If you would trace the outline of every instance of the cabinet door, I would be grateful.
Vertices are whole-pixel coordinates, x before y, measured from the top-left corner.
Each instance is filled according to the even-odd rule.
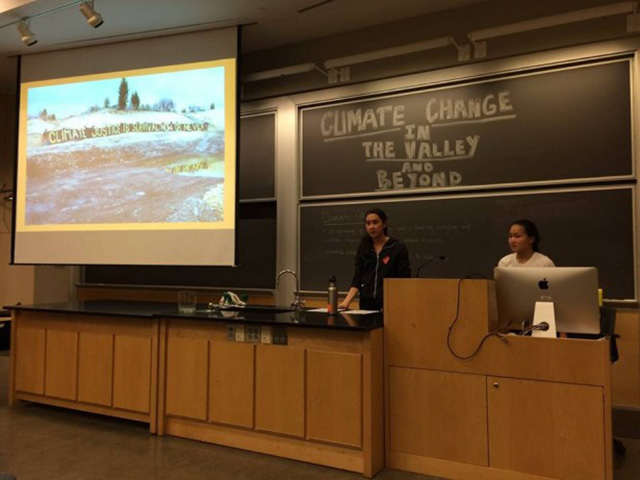
[[[307,357],[306,396],[307,438],[351,446],[359,448],[362,446],[362,355],[356,354],[329,352],[307,351]]]
[[[16,349],[15,358],[15,387],[16,391],[44,395],[45,355],[45,330],[38,328],[23,327],[18,323],[16,330],[16,337],[12,348]]]
[[[76,400],[77,394],[77,366],[78,344],[78,333],[74,331],[61,331],[49,329],[46,335],[46,361],[45,384],[45,396],[71,400]]]
[[[249,428],[253,428],[254,424],[254,345],[250,344],[225,341],[212,341],[211,346],[210,364],[209,415],[210,421]]]
[[[258,345],[257,349],[256,368],[256,416],[255,423],[256,429],[301,437],[304,436],[304,366],[305,354],[304,350],[286,347]]]
[[[78,359],[78,401],[105,406],[111,406],[112,400],[113,354],[113,335],[109,333],[101,333],[81,332],[79,336]]]
[[[146,413],[150,412],[152,355],[152,341],[150,337],[123,335],[115,335],[114,356],[113,407],[133,411]]]
[[[605,479],[604,397],[602,387],[492,377],[488,377],[490,467],[517,471],[546,477],[572,480]]]
[[[167,349],[166,411],[170,415],[200,420],[207,420],[207,397],[208,381],[207,376],[209,352],[209,342],[205,339],[181,338],[170,336],[168,340]]]
[[[396,452],[435,458],[484,466],[488,465],[486,384],[486,376],[433,371],[409,368],[390,367],[389,375],[389,450]]]

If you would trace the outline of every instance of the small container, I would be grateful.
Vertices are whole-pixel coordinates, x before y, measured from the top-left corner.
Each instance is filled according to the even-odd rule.
[[[329,281],[328,294],[328,305],[327,310],[330,315],[336,315],[338,312],[338,290],[335,276],[332,276]]]
[[[180,313],[194,313],[196,309],[197,296],[195,291],[180,291],[178,294],[178,309]]]

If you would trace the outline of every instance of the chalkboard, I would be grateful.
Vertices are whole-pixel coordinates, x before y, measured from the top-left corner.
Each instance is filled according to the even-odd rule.
[[[383,208],[389,217],[389,233],[405,242],[409,250],[413,276],[421,264],[432,261],[421,270],[421,277],[444,278],[459,278],[476,273],[492,278],[494,268],[502,256],[510,253],[507,243],[507,233],[512,221],[522,218],[532,219],[538,226],[541,234],[541,251],[551,257],[558,266],[596,266],[599,270],[599,277],[606,299],[635,299],[633,201],[636,189],[632,186],[576,188],[569,191],[532,191],[485,196],[477,195],[458,195],[454,197],[379,201],[375,203],[308,204],[300,206],[300,268],[302,289],[309,291],[325,291],[329,277],[336,275],[340,290],[345,291],[349,288],[353,272],[354,255],[364,229],[364,213],[372,206]],[[433,259],[442,255],[446,256],[445,260]]]
[[[240,204],[237,234],[237,259],[238,267],[187,267],[165,266],[85,266],[85,283],[121,285],[173,285],[203,287],[275,289],[276,249],[276,202],[271,202]],[[213,244],[210,248],[217,248]]]
[[[478,81],[319,106],[301,108],[302,198],[306,199],[431,191],[475,189],[517,184],[580,183],[591,180],[632,178],[633,174],[630,81],[630,60],[624,59],[602,63],[536,71]]]
[[[275,199],[275,112],[256,115],[242,117],[240,122],[241,132],[239,163],[239,201]]]

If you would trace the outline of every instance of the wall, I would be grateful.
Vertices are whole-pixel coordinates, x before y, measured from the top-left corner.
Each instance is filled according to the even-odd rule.
[[[277,171],[278,187],[278,266],[284,268],[297,268],[297,210],[292,202],[297,202],[299,186],[297,123],[298,107],[319,102],[438,83],[444,81],[516,70],[524,68],[624,52],[636,52],[640,46],[640,37],[626,32],[625,15],[612,17],[489,40],[487,59],[458,62],[456,49],[450,48],[368,63],[351,67],[351,80],[335,85],[328,85],[326,78],[316,71],[244,85],[244,112],[269,108],[278,112]],[[545,2],[495,1],[458,11],[440,13],[429,17],[418,18],[249,55],[244,58],[246,73],[310,62],[320,65],[327,59],[425,40],[443,35],[452,35],[462,43],[469,31],[612,2],[592,1]],[[613,403],[618,406],[640,408],[640,314],[637,309],[619,309],[616,329],[621,336],[619,343],[620,359],[613,367]],[[279,301],[290,299],[288,286],[277,293]],[[638,74],[634,78],[634,98],[638,92]]]
[[[243,56],[243,70],[246,74],[310,62],[322,67],[325,60],[414,43],[444,36],[452,36],[459,45],[470,44],[467,34],[472,31],[552,15],[617,3],[611,0],[566,0],[561,2],[550,0],[494,0],[456,9],[358,30]],[[486,59],[472,59],[459,63],[456,49],[452,46],[353,65],[350,70],[351,79],[339,85],[351,84],[452,67],[462,64],[468,65],[530,53],[627,37],[625,15],[608,17],[488,40]],[[307,73],[250,83],[243,86],[243,100],[247,101],[320,89],[328,87],[327,78],[316,70]]]
[[[1,195],[0,200],[0,306],[18,303],[22,304],[67,301],[71,296],[77,269],[66,267],[49,267],[15,266],[10,265],[10,260],[13,201],[3,200],[7,195]],[[0,59],[0,187],[13,188],[14,178],[14,167],[16,143],[16,100],[17,88],[16,84],[17,66],[17,58]]]
[[[0,305],[13,304],[19,302],[25,304],[33,302],[34,294],[34,268],[23,266],[10,266],[12,215],[13,202],[4,199],[8,194],[0,196]],[[16,112],[15,103],[15,83],[17,63],[15,59],[2,59],[0,63],[0,70],[4,80],[0,82],[0,187],[13,188],[14,176],[15,138],[16,134],[15,121]]]

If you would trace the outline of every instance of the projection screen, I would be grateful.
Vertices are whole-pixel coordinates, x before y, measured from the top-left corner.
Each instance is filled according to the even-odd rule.
[[[235,264],[237,75],[237,28],[176,35],[32,55],[21,58],[19,128],[13,261],[17,264],[210,265],[231,265]]]

